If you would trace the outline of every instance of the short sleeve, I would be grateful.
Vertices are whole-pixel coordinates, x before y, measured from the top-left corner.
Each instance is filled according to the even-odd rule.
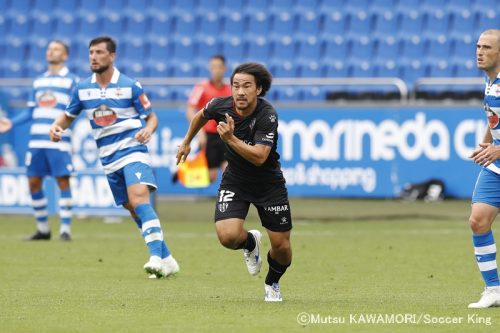
[[[136,110],[139,114],[141,118],[146,118],[152,111],[152,105],[139,82],[137,81],[133,84],[132,89],[132,98],[134,106]]]
[[[254,139],[255,144],[261,144],[269,146],[273,146],[277,139],[278,118],[277,114],[274,109],[269,109],[269,111],[262,117],[257,121]]]
[[[73,89],[70,102],[66,109],[66,113],[69,117],[76,118],[80,113],[83,108],[81,101],[79,97],[79,92],[78,85]]]
[[[204,118],[209,120],[214,119],[216,118],[218,101],[221,99],[219,98],[213,98],[204,106],[202,110]]]

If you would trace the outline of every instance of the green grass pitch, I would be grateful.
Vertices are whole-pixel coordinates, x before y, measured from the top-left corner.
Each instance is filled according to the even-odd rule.
[[[280,282],[284,303],[266,304],[263,300],[263,285],[268,266],[266,261],[258,277],[248,276],[241,252],[224,249],[217,241],[212,221],[214,202],[210,200],[191,202],[158,202],[158,210],[168,244],[181,265],[181,272],[175,277],[159,280],[149,280],[141,267],[147,260],[147,251],[134,223],[129,218],[118,224],[106,224],[97,218],[74,219],[73,228],[74,240],[70,243],[61,242],[56,238],[48,242],[28,242],[21,240],[35,230],[31,216],[0,216],[0,332],[300,332],[500,332],[500,308],[469,310],[466,305],[478,299],[483,286],[474,258],[467,221],[469,210],[469,201],[448,201],[438,204],[413,203],[379,200],[292,199],[294,226],[292,233],[293,263]],[[253,207],[246,224],[247,228],[261,227]],[[52,230],[57,234],[58,222],[57,217],[51,217]],[[267,252],[269,245],[267,237],[263,237],[263,250]],[[297,317],[314,321],[309,324],[297,321]],[[378,323],[362,322],[370,317]]]

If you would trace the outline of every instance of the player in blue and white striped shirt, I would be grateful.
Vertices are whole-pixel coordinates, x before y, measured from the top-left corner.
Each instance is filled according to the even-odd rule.
[[[485,289],[479,301],[469,304],[469,308],[486,308],[494,306],[500,306],[500,284],[496,256],[497,250],[491,227],[500,210],[500,29],[491,29],[483,32],[480,36],[476,46],[477,65],[479,69],[484,70],[486,77],[486,82],[484,102],[484,107],[489,126],[484,136],[483,141],[471,156],[474,162],[483,166],[478,176],[472,198],[472,209],[469,221],[472,232],[473,245],[477,263],[485,284]]]
[[[48,134],[51,125],[57,117],[63,114],[70,100],[72,92],[76,84],[76,76],[70,73],[65,64],[69,54],[67,45],[61,41],[56,40],[49,43],[46,54],[46,59],[49,65],[47,72],[34,80],[32,96],[28,104],[29,109],[10,120],[4,118],[0,120],[0,132],[9,130],[13,126],[32,120],[26,160],[27,172],[35,217],[37,221],[37,232],[27,240],[48,240],[51,236],[48,220],[47,201],[43,188],[43,177],[48,176],[55,177],[60,190],[59,211],[61,221],[60,232],[60,240],[71,240],[70,233],[72,200],[70,186],[70,175],[73,170],[71,159],[71,131],[69,130],[63,135],[60,142],[52,142]]]
[[[121,205],[128,210],[140,229],[150,253],[150,259],[144,266],[145,271],[158,278],[179,272],[179,267],[165,243],[159,219],[150,202],[150,192],[157,189],[156,183],[150,163],[150,158],[146,144],[157,127],[158,121],[149,101],[139,82],[122,74],[113,65],[116,55],[116,42],[109,37],[103,36],[92,40],[89,45],[89,54],[90,66],[94,74],[78,84],[66,112],[54,122],[50,130],[51,140],[58,142],[63,138],[63,132],[83,110],[89,119],[99,152],[100,159],[117,205]]]

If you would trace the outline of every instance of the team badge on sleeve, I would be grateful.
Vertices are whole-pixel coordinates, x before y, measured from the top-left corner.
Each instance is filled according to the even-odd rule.
[[[485,110],[489,125],[489,127],[493,129],[497,127],[499,123],[499,118],[498,114],[491,109],[488,104],[485,104],[484,106],[484,110]]]
[[[144,92],[143,94],[139,96],[139,99],[141,103],[145,110],[151,108],[151,104],[148,98]]]
[[[100,126],[107,126],[111,125],[116,122],[117,117],[116,112],[110,108],[106,105],[103,104],[98,107],[93,113],[93,119],[96,124]]]

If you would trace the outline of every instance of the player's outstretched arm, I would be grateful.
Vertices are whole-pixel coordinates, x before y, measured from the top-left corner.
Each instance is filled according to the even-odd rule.
[[[190,123],[190,125],[182,143],[179,146],[178,151],[176,156],[177,164],[184,162],[191,150],[190,145],[192,140],[195,136],[200,130],[208,121],[203,115],[202,110],[195,115]]]
[[[61,140],[63,132],[69,127],[74,120],[74,118],[68,116],[64,113],[57,118],[51,126],[49,132],[50,139],[54,142],[58,142]]]

